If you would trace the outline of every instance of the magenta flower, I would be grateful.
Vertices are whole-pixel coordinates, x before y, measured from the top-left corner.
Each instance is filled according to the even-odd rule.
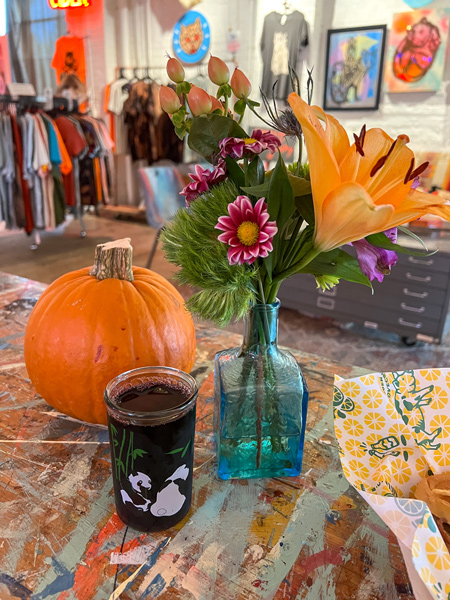
[[[369,243],[366,238],[352,243],[356,250],[359,263],[362,273],[368,277],[370,281],[376,279],[381,283],[385,275],[389,275],[392,266],[396,265],[398,258],[396,252],[376,247]],[[383,233],[395,244],[397,240],[397,228],[391,228]]]
[[[255,155],[260,154],[266,150],[273,152],[281,145],[281,142],[277,136],[269,132],[264,132],[261,130],[254,130],[250,138],[225,138],[219,142],[220,153],[223,158],[229,156],[234,159],[240,159],[245,155]]]
[[[220,183],[226,178],[226,169],[224,160],[219,160],[218,164],[212,171],[208,169],[204,169],[199,165],[195,165],[195,174],[188,174],[192,181],[180,193],[180,195],[184,195],[187,208],[198,196],[199,196],[209,191],[211,187]]]
[[[229,245],[228,258],[230,264],[252,264],[258,257],[265,258],[273,250],[272,241],[278,230],[275,221],[269,221],[270,218],[264,198],[260,198],[254,207],[247,196],[238,196],[236,200],[228,205],[229,216],[221,216],[215,228],[225,232],[217,237],[222,242]]]

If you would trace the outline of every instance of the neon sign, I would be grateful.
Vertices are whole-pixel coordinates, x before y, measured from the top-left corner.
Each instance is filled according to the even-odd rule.
[[[81,7],[89,7],[92,0],[48,0],[48,3],[51,9],[61,9]]]

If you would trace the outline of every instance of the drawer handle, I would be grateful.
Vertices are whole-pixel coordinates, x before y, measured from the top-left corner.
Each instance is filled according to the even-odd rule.
[[[398,320],[399,324],[409,327],[410,327],[418,329],[422,328],[423,324],[421,322],[417,323],[413,323],[406,321],[402,318],[400,317]]]
[[[414,307],[410,306],[403,302],[401,304],[401,308],[404,310],[417,313],[422,313],[425,311],[425,307],[424,306],[420,307]]]
[[[414,256],[409,256],[408,259],[411,263],[419,265],[430,266],[433,264],[434,264],[434,259],[424,260],[419,260],[413,257]]]
[[[412,275],[410,272],[407,272],[406,274],[406,278],[413,281],[424,282],[430,282],[431,280],[431,276],[421,277]]]
[[[413,292],[411,291],[407,288],[403,288],[403,293],[408,296],[418,298],[427,298],[429,294],[427,291],[421,293],[417,292]]]
[[[335,306],[335,300],[331,298],[327,297],[318,297],[317,300],[317,306],[324,309],[330,310],[334,310]]]

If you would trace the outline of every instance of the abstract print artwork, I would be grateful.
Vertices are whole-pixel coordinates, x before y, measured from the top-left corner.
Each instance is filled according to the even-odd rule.
[[[450,7],[446,9],[425,9],[403,13],[394,14],[392,26],[389,38],[385,75],[388,92],[413,92],[436,91],[441,87],[444,68],[445,54],[448,37]]]
[[[324,109],[333,111],[338,110],[374,110],[378,108],[385,41],[386,26],[376,26],[334,30],[328,30],[326,73],[326,81],[324,99]]]

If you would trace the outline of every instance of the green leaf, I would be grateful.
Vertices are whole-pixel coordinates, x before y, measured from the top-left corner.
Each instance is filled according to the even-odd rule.
[[[405,436],[403,435],[401,435],[401,441],[404,446],[407,446],[407,441]]]
[[[409,453],[405,450],[404,452],[403,450],[403,456],[405,461],[408,462],[409,457]]]
[[[182,457],[183,459],[191,443],[191,440],[189,440],[189,441],[185,447],[182,454]]]
[[[411,249],[405,248],[398,244],[392,242],[384,233],[380,232],[380,233],[373,234],[366,237],[366,240],[371,244],[376,247],[397,252],[398,253],[408,254],[413,256],[426,257],[430,256],[436,253],[437,251],[425,253],[421,251],[415,251]]]
[[[309,194],[301,196],[295,196],[295,205],[298,211],[303,218],[309,225],[314,226],[315,222],[314,206],[312,194]]]
[[[402,226],[398,226],[397,228],[398,230],[419,242],[422,247],[427,251],[429,251],[428,250],[425,244],[421,238],[410,230],[409,228]]]
[[[132,454],[133,456],[133,458],[139,457],[143,457],[145,454],[149,454],[145,451],[140,449],[135,449]]]
[[[117,436],[118,432],[115,426],[111,423],[110,425],[110,429],[113,436]]]
[[[115,447],[119,446],[119,443],[117,439],[113,439],[113,446]]]
[[[222,96],[230,98],[232,94],[232,90],[230,85],[228,84],[222,84],[218,89],[217,93],[217,97],[219,100]]]
[[[249,183],[254,186],[260,185],[264,180],[265,176],[265,172],[263,163],[260,157],[256,156],[251,162],[248,167],[248,173]]]
[[[181,448],[180,448],[175,450],[174,450],[167,453],[165,454],[169,455],[173,455],[181,452],[185,449]]]
[[[291,217],[295,209],[293,188],[290,183],[286,167],[279,151],[278,161],[270,179],[268,197],[267,201],[268,209],[271,219],[275,220],[278,228],[277,238],[282,232],[285,225]]]
[[[172,123],[176,126],[181,126],[184,122],[185,118],[185,114],[184,113],[180,111],[181,112],[177,112],[172,115]]]
[[[185,81],[178,83],[176,87],[176,93],[179,95],[183,94],[188,94],[190,91],[191,87],[192,87],[190,83],[186,81]]]
[[[186,128],[183,126],[179,126],[181,127],[175,127],[175,132],[177,136],[178,137],[182,140],[183,140],[186,134]]]
[[[237,101],[234,106],[234,112],[239,115],[243,115],[245,112],[246,108],[246,104],[244,100],[242,99],[241,99]]]
[[[304,273],[308,273],[314,275],[331,275],[336,276],[347,281],[362,284],[372,288],[371,282],[361,271],[357,259],[340,249],[338,249],[328,252],[322,253],[315,258],[299,272]]]
[[[228,155],[225,159],[228,174],[231,180],[235,183],[237,187],[241,188],[245,182],[245,177],[244,173],[242,169],[236,161],[231,158]]]
[[[293,191],[294,197],[306,196],[311,195],[311,185],[308,179],[298,177],[288,172],[289,181]],[[244,192],[254,196],[262,197],[266,197],[269,191],[270,185],[270,181],[275,170],[266,173],[266,180],[258,186],[247,187],[243,188]]]
[[[230,137],[246,138],[247,134],[233,119],[215,114],[210,115],[203,115],[193,119],[188,140],[188,144],[191,149],[207,159],[210,160],[213,154],[218,152],[220,141],[225,138]]]

